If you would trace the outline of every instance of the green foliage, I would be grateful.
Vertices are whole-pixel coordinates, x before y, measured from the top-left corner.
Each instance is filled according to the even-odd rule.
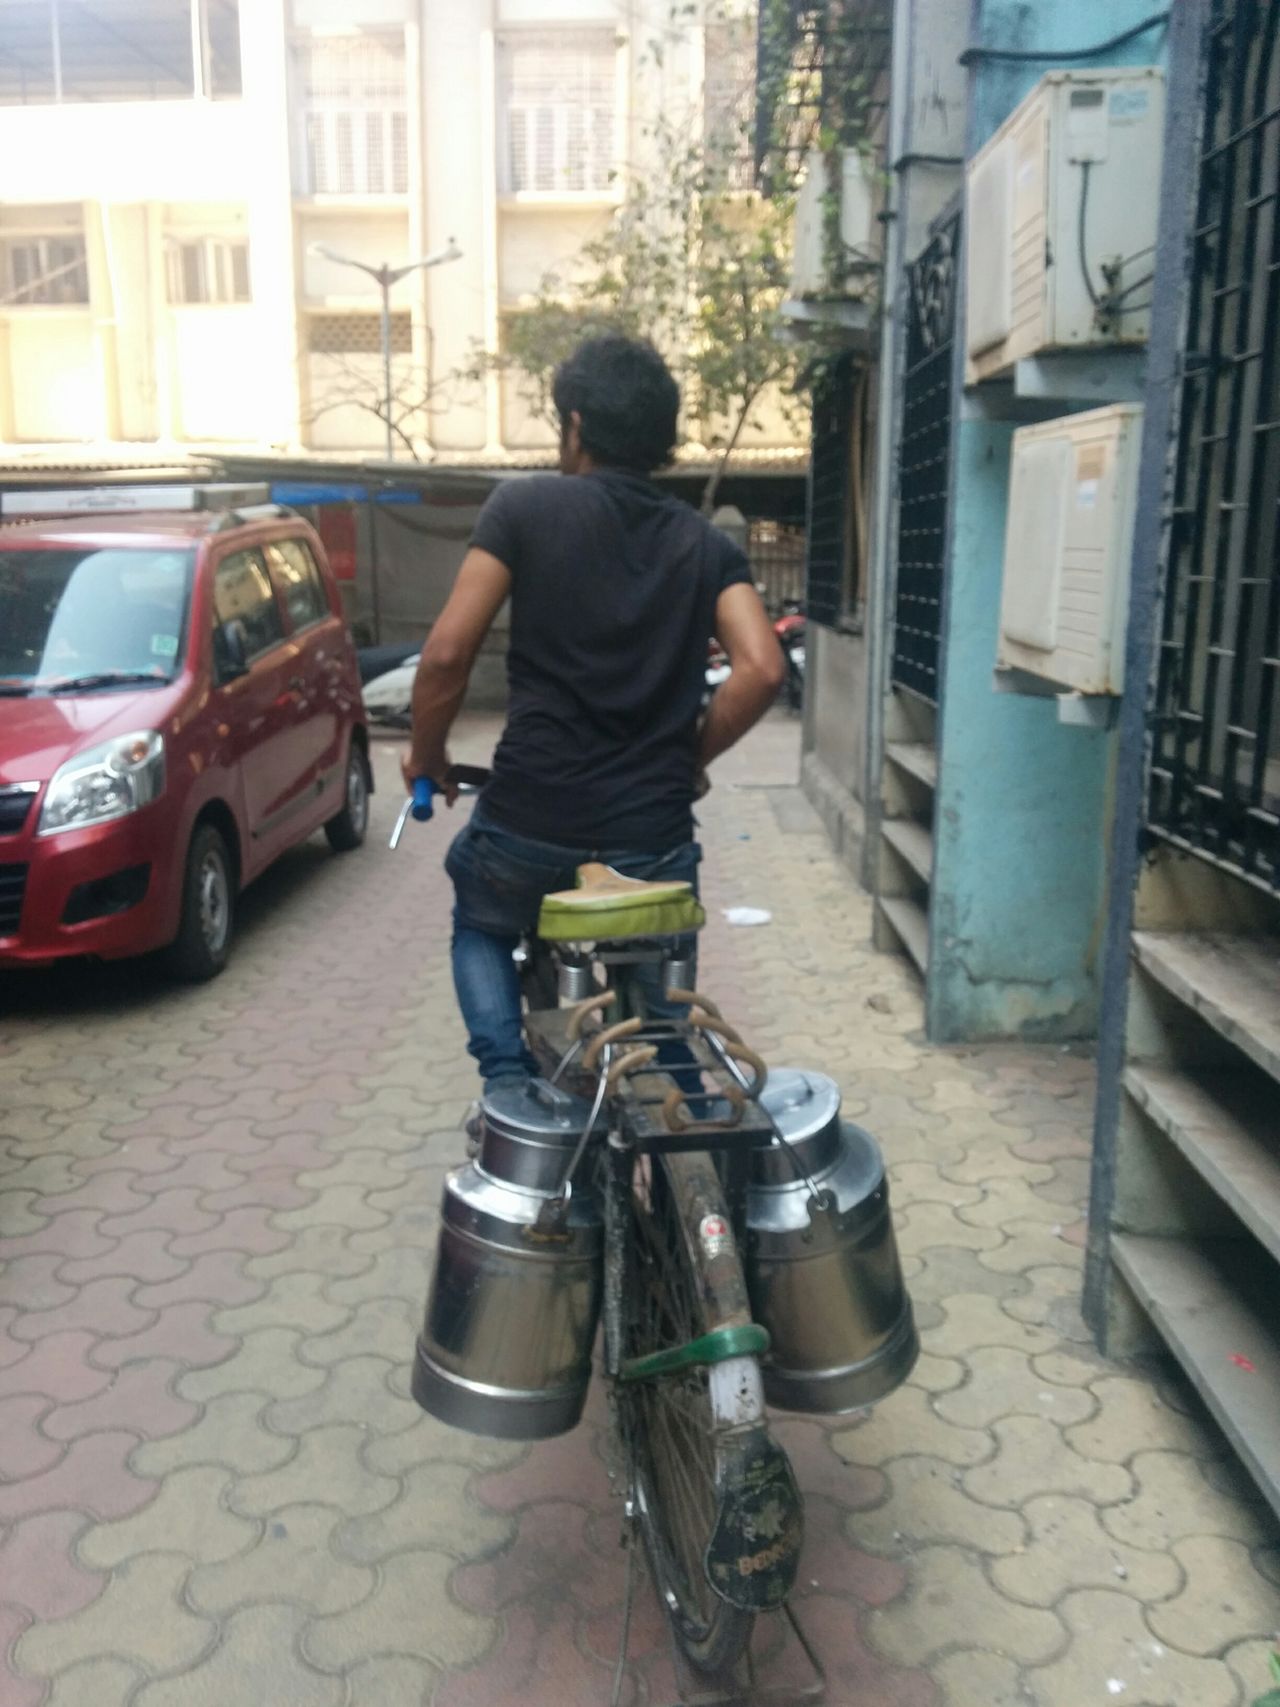
[[[1254,1703],[1254,1707],[1280,1707],[1280,1653],[1274,1653],[1271,1657],[1270,1665],[1273,1679],[1278,1687],[1270,1690]]]
[[[760,15],[758,45],[765,132],[757,135],[757,78],[750,70],[711,126],[702,124],[696,109],[667,111],[644,133],[640,154],[645,165],[623,178],[618,210],[602,233],[583,245],[570,264],[543,277],[530,302],[505,316],[500,351],[475,350],[466,378],[477,379],[496,370],[512,377],[526,403],[555,425],[550,392],[554,368],[584,337],[610,330],[649,337],[665,355],[682,387],[688,432],[719,455],[703,501],[709,508],[731,455],[755,429],[761,399],[771,396],[798,422],[802,408],[798,395],[823,352],[788,339],[779,311],[789,283],[797,174],[786,165],[821,135],[835,150],[849,145],[866,111],[861,82],[853,74],[827,114],[822,54],[807,36],[798,52],[796,0],[768,0]],[[718,0],[677,0],[646,58],[660,74],[694,24],[730,26],[739,13]],[[759,154],[768,160],[769,195],[752,188]],[[839,200],[831,198],[835,244],[839,248]],[[797,135],[798,113],[814,135]],[[831,0],[836,12],[853,0]],[[843,252],[832,276],[843,276]]]

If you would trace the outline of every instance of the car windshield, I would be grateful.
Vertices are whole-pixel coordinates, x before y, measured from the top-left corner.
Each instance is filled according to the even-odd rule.
[[[182,661],[194,557],[191,549],[133,549],[79,547],[0,550],[0,695],[106,690],[127,685],[161,684],[172,679]]]

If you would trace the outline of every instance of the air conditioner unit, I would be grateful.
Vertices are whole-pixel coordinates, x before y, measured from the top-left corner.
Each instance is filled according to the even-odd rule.
[[[1111,70],[1056,71],[1046,75],[969,164],[966,175],[967,378],[970,383],[1006,373],[1018,360],[1051,350],[1147,342],[1163,140],[1164,78],[1158,67]]]
[[[1122,691],[1129,576],[1143,410],[1138,404],[1118,404],[1019,429],[1013,436],[997,666],[1030,674],[1084,695],[1116,695]]]
[[[794,249],[790,297],[803,300],[860,295],[851,274],[873,275],[880,265],[882,249],[880,214],[882,191],[870,162],[858,149],[841,149],[832,157],[815,148],[809,154],[796,202]],[[840,218],[839,244],[834,255],[828,224],[829,193],[838,190]]]

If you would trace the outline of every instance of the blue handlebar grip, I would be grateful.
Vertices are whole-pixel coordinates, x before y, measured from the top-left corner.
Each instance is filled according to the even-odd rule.
[[[429,777],[416,777],[413,782],[412,801],[412,815],[415,821],[424,822],[433,818],[434,809],[433,800],[437,790],[435,783]]]

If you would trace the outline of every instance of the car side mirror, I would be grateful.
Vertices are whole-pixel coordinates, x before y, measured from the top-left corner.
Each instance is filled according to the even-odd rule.
[[[224,684],[247,674],[248,665],[243,624],[236,618],[216,626],[214,633],[214,652],[216,672],[219,684]]]

